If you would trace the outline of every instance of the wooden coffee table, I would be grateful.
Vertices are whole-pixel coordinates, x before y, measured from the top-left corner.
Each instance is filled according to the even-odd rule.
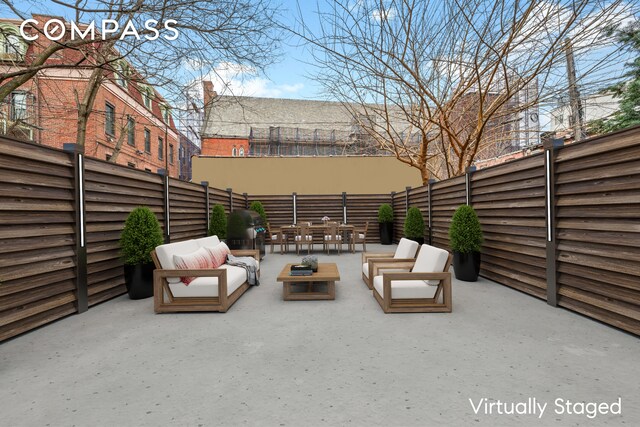
[[[335,300],[335,282],[341,280],[336,263],[318,263],[318,271],[309,276],[291,276],[290,273],[291,266],[296,264],[286,264],[276,279],[283,283],[283,299],[288,301],[295,300]],[[319,290],[320,287],[326,287],[326,291]],[[297,291],[293,292],[294,288]]]

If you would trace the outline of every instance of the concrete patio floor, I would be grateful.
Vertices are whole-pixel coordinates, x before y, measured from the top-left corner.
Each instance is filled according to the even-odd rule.
[[[207,426],[230,425],[299,426],[387,426],[640,425],[640,340],[633,336],[487,280],[470,283],[453,281],[453,314],[384,314],[360,278],[360,253],[325,256],[317,252],[321,261],[338,263],[341,276],[335,301],[282,301],[282,285],[274,281],[284,263],[299,261],[298,255],[267,255],[262,265],[262,285],[251,289],[226,313],[153,314],[152,299],[133,301],[124,296],[0,344],[1,426]],[[530,397],[547,406],[544,413],[514,415],[487,414],[475,413],[470,400],[477,406],[482,398],[509,403],[527,402]],[[558,414],[555,400],[611,403],[621,397],[622,415],[599,415],[593,420],[584,415]],[[371,245],[370,250],[393,250],[387,246]]]

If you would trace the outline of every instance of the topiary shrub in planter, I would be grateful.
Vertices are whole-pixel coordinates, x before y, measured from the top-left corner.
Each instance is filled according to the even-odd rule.
[[[249,209],[257,213],[261,216],[263,223],[265,227],[267,223],[267,216],[263,206],[261,202],[259,201],[253,201],[250,205]]]
[[[449,236],[451,249],[453,253],[453,263],[455,275],[457,279],[465,281],[477,281],[480,269],[481,258],[480,251],[483,238],[481,227],[478,217],[475,211],[471,206],[465,205],[460,205],[453,215],[449,230]]]
[[[421,246],[424,242],[424,237],[425,225],[422,213],[417,207],[410,207],[407,212],[404,224],[404,233],[406,238],[418,242]]]
[[[379,206],[378,215],[379,229],[381,244],[386,245],[392,244],[393,238],[393,224],[394,214],[391,205],[387,204],[383,204]]]
[[[227,228],[227,218],[223,205],[217,204],[213,206],[211,211],[209,228],[208,231],[208,236],[217,236],[221,240],[226,238]]]
[[[151,257],[151,253],[155,248],[163,243],[163,234],[159,223],[153,212],[147,207],[137,207],[127,217],[120,239],[121,253],[124,265],[125,282],[130,299],[140,299],[153,296],[153,278],[154,264]]]

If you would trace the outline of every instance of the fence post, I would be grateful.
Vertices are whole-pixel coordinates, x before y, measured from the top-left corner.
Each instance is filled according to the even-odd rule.
[[[342,197],[343,217],[343,224],[347,224],[347,203],[346,205],[347,198],[347,194],[346,192],[342,192]]]
[[[297,224],[297,193],[295,192],[292,193],[293,214],[293,224]]]
[[[471,205],[472,188],[471,183],[471,179],[472,175],[476,170],[476,166],[469,166],[471,167],[467,167],[465,175],[465,181],[466,201],[466,205]]]
[[[64,143],[63,148],[73,156],[74,169],[75,211],[75,229],[74,231],[76,238],[76,308],[78,313],[82,313],[88,310],[88,288],[87,265],[86,230],[85,189],[84,147],[73,143]]]
[[[210,208],[209,187],[209,182],[207,181],[201,181],[201,185],[204,187],[205,195],[206,217],[206,234],[208,234],[208,232],[210,225],[210,212],[211,206]]]
[[[546,229],[546,270],[547,292],[547,303],[552,306],[557,306],[557,253],[556,230],[556,214],[555,191],[555,158],[557,149],[562,146],[564,141],[561,139],[548,140],[543,143],[545,158],[545,207]]]
[[[169,177],[167,169],[158,169],[157,173],[163,177],[163,197],[164,201],[163,205],[165,221],[164,234],[164,243],[170,243],[170,208]]]
[[[233,197],[233,193],[232,188],[227,188],[226,191],[228,192],[229,198],[229,211],[232,212],[233,212],[234,208]]]
[[[433,242],[432,223],[432,188],[433,184],[437,181],[434,179],[429,179],[427,184],[428,190],[428,227],[429,231],[428,238],[429,245],[433,245],[432,240]]]
[[[244,192],[243,195],[245,203],[245,209],[248,209],[249,207],[248,197],[248,193]]]
[[[409,195],[411,188],[410,186],[407,186],[405,190],[405,215],[408,211],[409,205]]]

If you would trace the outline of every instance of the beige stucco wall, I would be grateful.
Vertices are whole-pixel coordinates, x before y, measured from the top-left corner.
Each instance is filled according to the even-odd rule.
[[[286,194],[294,192],[301,194],[333,194],[345,192],[355,194],[377,194],[404,190],[406,186],[417,187],[421,185],[420,174],[418,170],[407,165],[392,157],[318,157],[266,158],[193,157],[193,182],[208,181],[210,186],[223,189],[232,188],[235,192],[259,195],[274,194]]]

